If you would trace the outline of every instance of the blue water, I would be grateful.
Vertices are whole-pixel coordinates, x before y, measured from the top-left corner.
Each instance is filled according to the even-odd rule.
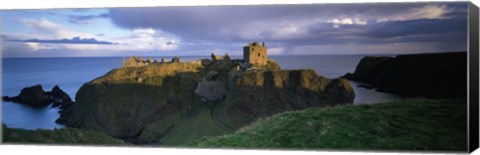
[[[349,72],[353,73],[359,61],[365,56],[361,55],[313,55],[315,56],[307,55],[303,55],[301,56],[269,56],[269,59],[272,59],[279,63],[282,69],[300,69],[307,68],[314,69],[318,75],[330,78],[337,78],[344,75]],[[389,101],[403,99],[404,97],[395,94],[379,92],[359,87],[357,86],[364,84],[360,82],[350,81],[350,85],[351,84],[356,96],[354,100],[354,104],[367,104],[387,102]]]
[[[122,67],[122,57],[102,57],[100,58],[6,58],[2,59],[2,96],[14,96],[18,95],[22,88],[38,84],[42,85],[45,91],[51,90],[53,86],[57,85],[74,99],[76,91],[81,87],[81,85],[103,75],[114,68]],[[363,56],[320,56],[269,56],[269,58],[274,60],[281,65],[282,69],[298,69],[309,68],[314,69],[320,75],[330,78],[336,78],[343,75],[348,72],[353,72],[357,64]],[[33,108],[19,104],[7,102],[2,102],[2,120],[8,127],[30,129],[47,129],[62,128],[63,126],[54,122],[59,116],[57,108],[52,108],[48,107],[42,108]],[[393,94],[378,92],[357,87],[360,83],[351,81],[352,86],[356,94],[354,104],[374,103],[383,102],[392,100],[401,99],[401,97]],[[206,56],[204,57],[181,57],[183,61],[191,61],[210,57]],[[241,58],[238,56],[232,56],[232,58]]]

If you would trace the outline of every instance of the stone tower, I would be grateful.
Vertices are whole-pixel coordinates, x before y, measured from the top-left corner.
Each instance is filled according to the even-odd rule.
[[[173,57],[171,61],[175,63],[180,63],[180,57],[179,56],[175,56],[174,59]]]
[[[244,54],[244,61],[249,64],[266,65],[267,63],[267,46],[263,42],[261,46],[258,42],[249,43],[249,44],[243,48]]]

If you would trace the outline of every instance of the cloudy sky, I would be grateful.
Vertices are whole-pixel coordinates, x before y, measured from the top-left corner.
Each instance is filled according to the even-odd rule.
[[[222,54],[227,52],[231,55],[242,55],[242,46],[252,41],[265,42],[269,48],[268,52],[272,55],[337,54],[392,54],[441,52],[466,50],[467,30],[467,2],[457,2],[453,3],[381,3],[359,4],[277,5],[233,6],[171,7],[115,8],[80,9],[20,10],[1,11],[1,25],[2,53],[4,57],[71,57],[143,55],[141,56],[208,55],[212,52]]]

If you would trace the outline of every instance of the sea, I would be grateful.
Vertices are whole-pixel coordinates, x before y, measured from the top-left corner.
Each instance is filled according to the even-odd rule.
[[[38,84],[42,84],[44,91],[50,91],[56,84],[65,91],[71,98],[75,100],[75,95],[78,90],[83,84],[103,75],[111,70],[122,66],[123,57],[83,57],[79,58],[2,58],[2,90],[2,96],[17,96],[23,88]],[[355,70],[356,66],[364,55],[310,55],[278,56],[268,56],[278,63],[282,69],[303,69],[307,68],[314,69],[318,75],[330,78],[337,78]],[[2,122],[12,128],[19,128],[31,130],[40,129],[49,129],[62,128],[65,126],[55,123],[55,120],[59,117],[58,108],[52,108],[49,106],[42,108],[34,108],[20,104],[2,101],[1,112]],[[360,82],[350,81],[356,96],[354,100],[354,104],[371,104],[404,99],[402,96],[390,93],[378,92],[373,89],[369,89],[359,86],[364,84]],[[192,61],[204,58],[211,58],[208,56],[181,56],[182,61]],[[241,56],[232,56],[233,59],[241,59]],[[151,57],[155,59],[168,58],[172,57]]]

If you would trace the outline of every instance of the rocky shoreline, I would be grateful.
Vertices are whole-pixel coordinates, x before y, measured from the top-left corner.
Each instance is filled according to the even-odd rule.
[[[49,105],[53,108],[59,108],[60,117],[54,122],[60,124],[65,124],[65,121],[68,120],[72,113],[73,108],[75,104],[67,93],[66,93],[57,85],[54,86],[51,91],[44,91],[42,85],[38,84],[30,87],[23,88],[18,96],[11,97],[7,96],[2,97],[3,101],[17,103],[36,108],[41,108]]]
[[[364,82],[376,88],[377,91],[396,93],[407,96],[414,97],[441,98],[465,98],[467,93],[467,52],[453,52],[451,53],[419,54],[401,55],[394,57],[363,57],[353,73],[348,73],[342,77],[354,81]]]

